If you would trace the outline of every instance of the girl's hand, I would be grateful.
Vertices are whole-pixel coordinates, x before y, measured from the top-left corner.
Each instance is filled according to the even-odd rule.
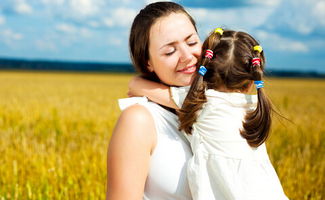
[[[134,76],[129,82],[128,87],[128,91],[127,95],[130,97],[139,96],[145,96],[144,89],[145,91],[146,87],[150,86],[150,85],[152,82],[140,77],[141,76]]]
[[[138,76],[134,76],[130,81],[128,87],[129,88],[128,93],[127,93],[129,97],[140,96],[145,96],[152,101],[157,103],[171,108],[178,109],[177,105],[173,101],[169,91],[169,87],[163,84],[156,82],[147,80]]]

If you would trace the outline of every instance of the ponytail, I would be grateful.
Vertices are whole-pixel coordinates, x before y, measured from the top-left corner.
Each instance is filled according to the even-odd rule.
[[[264,93],[262,88],[258,89],[257,88],[258,102],[257,106],[255,110],[246,114],[245,118],[245,122],[243,122],[243,126],[244,130],[241,131],[241,135],[246,139],[249,145],[253,147],[257,147],[261,145],[267,138],[269,134],[270,129],[272,120],[271,117],[271,113],[272,109],[270,101]]]
[[[198,72],[195,77],[188,93],[185,99],[181,109],[178,111],[178,115],[180,123],[179,130],[184,132],[191,135],[193,125],[196,121],[198,116],[198,111],[202,110],[203,104],[207,102],[207,99],[205,95],[205,92],[207,88],[207,84],[204,78],[204,73],[202,74]],[[208,40],[205,41],[202,47],[202,49],[206,51],[204,55],[203,53],[201,59],[198,63],[198,66],[202,66],[207,69],[209,74],[209,63],[213,56],[213,49],[220,41],[223,31],[221,28],[216,28],[210,35]]]
[[[196,75],[195,79],[194,79],[188,94],[185,99],[181,109],[178,111],[178,115],[180,123],[179,130],[184,130],[186,134],[191,134],[192,130],[192,125],[196,122],[197,118],[197,115],[198,111],[202,109],[203,105],[203,104],[207,102],[207,99],[205,95],[206,85],[206,84],[203,80],[203,76],[199,75]]]
[[[247,141],[249,145],[253,147],[257,147],[261,145],[268,137],[272,121],[271,117],[272,107],[270,100],[267,97],[264,92],[262,79],[263,75],[263,71],[264,61],[260,59],[262,50],[261,46],[254,46],[254,54],[253,52],[254,57],[251,62],[251,70],[252,78],[256,84],[258,100],[257,106],[255,110],[246,114],[245,119],[243,123],[243,130],[241,130],[241,134]]]

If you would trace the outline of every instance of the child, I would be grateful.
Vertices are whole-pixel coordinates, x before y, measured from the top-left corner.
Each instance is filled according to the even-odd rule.
[[[279,200],[288,199],[284,193],[276,173],[268,157],[264,141],[268,138],[271,122],[271,103],[265,95],[263,89],[264,84],[262,80],[265,61],[262,49],[254,38],[247,33],[228,30],[224,31],[218,27],[203,43],[203,54],[198,63],[198,73],[189,89],[172,87],[170,91],[175,104],[181,108],[178,112],[180,124],[180,130],[184,131],[191,145],[193,156],[189,161],[187,171],[190,188],[194,200],[210,200],[214,199],[221,200]],[[133,82],[134,88],[130,90],[131,94],[143,95],[154,101],[171,107],[175,107],[169,100],[170,96],[166,91],[165,86],[138,78]],[[257,90],[257,96],[248,94],[254,82]],[[144,90],[141,88],[157,88],[158,90],[150,89]]]

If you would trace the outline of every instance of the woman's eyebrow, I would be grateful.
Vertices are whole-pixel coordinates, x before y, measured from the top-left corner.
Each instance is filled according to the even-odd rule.
[[[169,46],[174,44],[178,42],[177,41],[174,41],[170,42],[166,44],[159,48],[161,49],[166,46]],[[184,39],[185,41],[192,37],[194,34],[195,33],[192,33],[189,35]]]

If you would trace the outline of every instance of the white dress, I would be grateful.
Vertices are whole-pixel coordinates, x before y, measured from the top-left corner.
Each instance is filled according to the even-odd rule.
[[[256,107],[257,95],[247,95],[239,93],[224,93],[209,89],[206,92],[207,100],[199,114],[197,121],[193,126],[192,135],[187,135],[189,142],[190,140],[193,156],[188,163],[188,167],[187,171],[190,189],[194,200],[286,200],[288,199],[284,193],[277,175],[270,161],[264,143],[257,148],[253,148],[248,145],[246,139],[242,138],[239,131],[242,127],[242,122],[247,111]],[[187,88],[171,88],[171,92],[176,104],[181,105],[187,93]]]
[[[143,200],[192,200],[188,184],[187,177],[187,162],[192,156],[191,150],[188,142],[178,130],[178,120],[176,115],[168,111],[157,104],[152,102],[148,102],[147,98],[143,97],[132,97],[134,98],[119,99],[119,105],[122,110],[129,106],[137,103],[143,105],[151,114],[154,120],[157,134],[157,143],[152,155],[151,156],[149,172],[146,181]]]

